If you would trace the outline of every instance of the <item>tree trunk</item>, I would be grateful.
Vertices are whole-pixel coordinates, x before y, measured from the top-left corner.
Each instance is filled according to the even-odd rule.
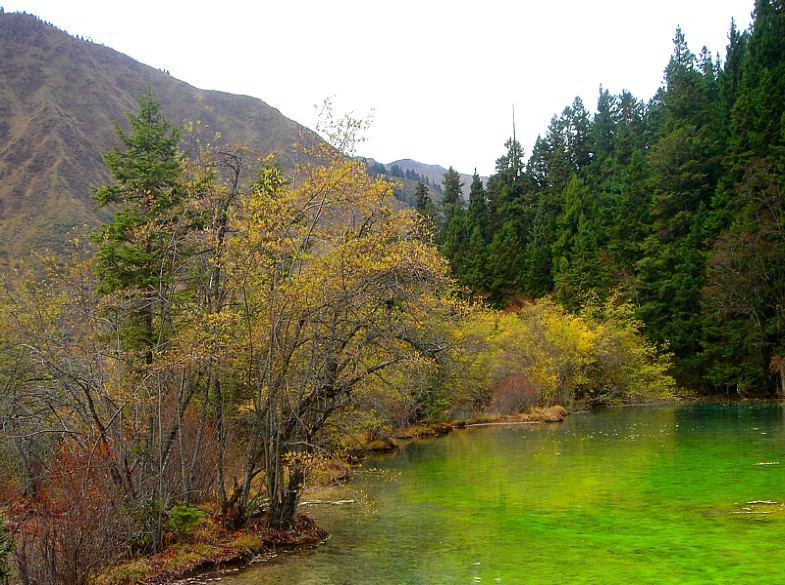
[[[292,527],[304,481],[304,474],[302,469],[299,465],[295,465],[290,469],[288,484],[286,490],[275,498],[271,498],[270,505],[268,512],[268,523],[270,527],[279,530],[286,530]]]

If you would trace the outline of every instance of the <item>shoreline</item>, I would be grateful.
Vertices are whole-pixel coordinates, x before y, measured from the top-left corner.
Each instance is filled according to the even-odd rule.
[[[174,544],[158,554],[120,563],[93,580],[94,585],[205,585],[220,581],[223,577],[235,575],[259,564],[274,562],[285,555],[317,548],[329,542],[330,534],[317,526],[312,517],[299,513],[294,528],[277,534],[258,523],[234,534],[220,529],[211,537],[200,539],[197,534],[189,542]],[[560,405],[534,412],[503,416],[488,415],[427,425],[417,425],[394,433],[382,440],[367,441],[363,448],[355,451],[351,459],[354,464],[371,455],[398,450],[398,440],[406,441],[440,437],[457,430],[492,426],[554,424],[562,422],[566,416],[582,410],[569,411]],[[317,499],[302,501],[299,506],[349,504],[349,500],[330,501]]]
[[[203,569],[195,568],[190,574],[176,577],[172,580],[160,581],[151,580],[144,583],[160,585],[207,585],[214,582],[219,582],[225,577],[234,576],[257,565],[277,562],[285,555],[293,554],[314,549],[324,545],[331,539],[328,534],[324,539],[316,543],[296,545],[275,550],[265,550],[252,553],[250,557],[243,555],[239,555],[219,564],[220,566],[207,567]]]
[[[272,561],[282,555],[311,549],[323,545],[330,539],[330,535],[305,514],[298,514],[293,527],[285,531],[273,531],[258,523],[240,531],[231,533],[212,525],[213,533],[208,537],[196,535],[186,542],[172,544],[158,554],[122,562],[95,577],[91,582],[98,585],[199,585],[221,580],[224,576],[235,574],[257,564]]]
[[[175,543],[158,554],[123,562],[94,578],[95,585],[205,585],[219,581],[226,576],[235,575],[257,564],[273,562],[283,554],[290,554],[319,547],[329,541],[330,535],[318,526],[310,516],[300,512],[292,529],[282,532],[274,532],[257,523],[244,530],[230,533],[214,525],[213,534],[195,535],[185,543]],[[404,441],[439,437],[461,429],[484,426],[549,424],[562,422],[569,413],[564,407],[554,406],[531,413],[522,413],[506,416],[483,416],[424,425],[417,425],[401,430],[383,439],[370,440],[361,448],[349,454],[353,464],[373,454],[398,450],[398,440]],[[349,501],[301,501],[300,508],[318,504],[343,504]]]

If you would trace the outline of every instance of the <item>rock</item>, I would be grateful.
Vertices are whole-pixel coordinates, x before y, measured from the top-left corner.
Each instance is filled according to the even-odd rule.
[[[555,405],[548,408],[543,414],[543,421],[547,423],[563,422],[564,418],[568,415],[568,411],[562,406],[558,405]]]

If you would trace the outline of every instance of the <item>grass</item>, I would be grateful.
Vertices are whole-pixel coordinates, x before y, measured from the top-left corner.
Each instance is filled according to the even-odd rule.
[[[162,552],[152,556],[124,561],[94,578],[94,585],[133,585],[138,583],[161,584],[182,579],[203,573],[220,571],[245,565],[255,557],[263,555],[277,548],[294,548],[314,545],[323,541],[327,535],[304,516],[300,516],[291,531],[277,532],[254,525],[245,531],[227,532],[212,520],[208,520],[190,535],[188,542],[180,542],[170,545]]]

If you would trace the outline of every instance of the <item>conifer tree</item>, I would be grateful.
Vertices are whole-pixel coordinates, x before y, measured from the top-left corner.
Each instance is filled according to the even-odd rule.
[[[536,205],[523,160],[524,150],[514,136],[505,143],[507,152],[496,161],[496,173],[489,179],[486,191],[487,195],[489,220],[488,253],[488,262],[487,266],[489,299],[498,306],[502,306],[520,292],[523,285],[523,270],[529,232],[532,222]]]
[[[468,224],[472,230],[478,227],[484,238],[487,234],[489,218],[488,219],[487,197],[485,188],[476,170],[475,170],[470,188],[468,211]]]
[[[484,291],[487,274],[487,252],[489,229],[489,221],[485,188],[476,170],[475,170],[470,188],[469,203],[466,215],[466,234],[468,238],[468,244],[459,280],[461,284],[468,286],[473,292]]]
[[[722,172],[721,158],[724,147],[723,125],[717,97],[717,72],[706,56],[699,60],[689,49],[682,31],[677,29],[674,41],[674,52],[665,70],[664,85],[655,113],[659,118],[654,142],[647,155],[648,171],[647,185],[651,195],[651,230],[642,247],[644,257],[639,261],[637,285],[642,300],[641,315],[647,325],[647,334],[657,343],[668,343],[674,352],[679,381],[694,388],[701,384],[700,343],[701,318],[700,292],[705,282],[706,258],[711,241],[709,208]]]
[[[534,297],[540,297],[553,290],[553,274],[552,243],[556,229],[556,217],[541,198],[537,207],[531,227],[524,260],[523,273],[523,282],[527,293]]]
[[[124,150],[114,147],[104,157],[113,182],[94,190],[93,195],[100,207],[119,206],[111,223],[104,224],[93,238],[98,243],[97,266],[100,282],[99,293],[117,293],[128,301],[121,309],[125,316],[124,335],[130,349],[141,351],[149,364],[152,359],[152,350],[165,336],[171,309],[170,298],[176,287],[174,265],[179,261],[178,234],[182,227],[182,219],[176,210],[181,201],[181,164],[184,156],[178,149],[180,128],[174,127],[163,115],[160,103],[149,88],[138,100],[138,113],[128,115],[130,133],[115,124],[116,135]]]
[[[708,374],[716,386],[732,389],[742,394],[774,393],[780,388],[785,344],[785,232],[782,219],[785,215],[785,137],[782,127],[785,116],[785,10],[779,0],[756,0],[750,37],[732,35],[728,61],[725,69],[723,98],[732,100],[728,157],[730,163],[729,176],[719,207],[731,223],[714,247],[710,262],[709,282],[705,292],[705,302],[714,318],[707,329],[706,354],[712,361]]]
[[[592,291],[598,292],[601,299],[607,292],[607,280],[604,274],[605,268],[599,258],[599,242],[602,231],[599,220],[599,206],[585,182],[574,176],[563,193],[564,200],[563,209],[557,220],[556,238],[553,244],[555,295],[567,308],[579,309],[582,298]]]
[[[456,206],[461,206],[463,184],[459,173],[451,166],[443,176],[443,185],[442,212],[446,223],[450,218],[451,214],[455,212]]]
[[[418,182],[415,192],[415,200],[416,198],[415,208],[418,213],[432,222],[434,219],[436,209],[430,196],[427,186],[423,182]]]
[[[451,264],[454,275],[459,275],[467,242],[465,220],[465,209],[462,202],[462,194],[463,184],[459,173],[451,166],[445,174],[443,180],[443,195],[441,203],[441,228],[439,232],[438,242],[441,251]]]

